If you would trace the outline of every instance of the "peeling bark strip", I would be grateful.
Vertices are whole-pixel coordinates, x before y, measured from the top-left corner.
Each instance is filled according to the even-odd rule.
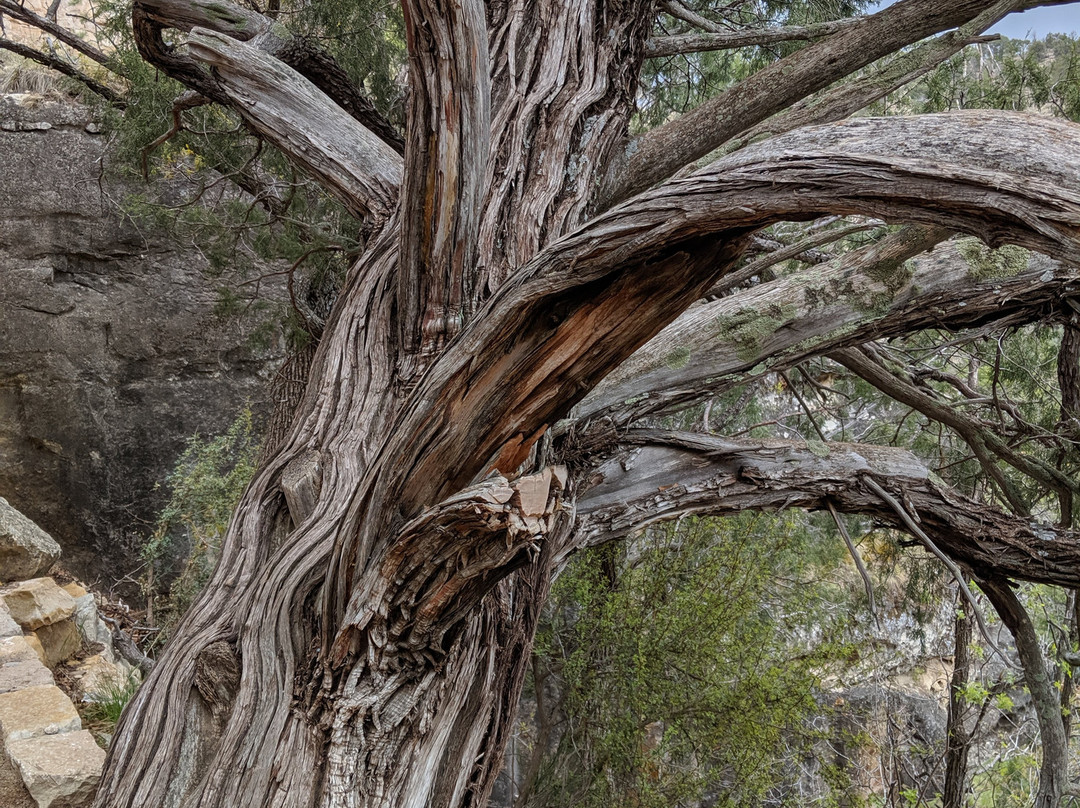
[[[488,299],[517,269],[534,258],[541,248],[583,223],[592,203],[598,178],[623,145],[636,94],[644,44],[653,20],[651,0],[510,0],[488,3],[492,89],[492,148],[484,185],[491,189],[484,201],[475,292],[477,305]]]
[[[406,379],[418,373],[460,330],[468,316],[473,295],[472,280],[478,258],[478,231],[488,152],[491,108],[487,34],[483,1],[474,0],[446,4],[421,0],[405,0],[403,6],[410,63],[409,130],[406,144],[399,284],[399,328],[407,357],[421,357],[417,365],[404,371]]]
[[[630,430],[621,446],[588,474],[593,486],[578,496],[577,548],[623,538],[648,524],[688,514],[729,515],[744,510],[777,510],[790,507],[826,511],[831,505],[841,512],[871,516],[881,524],[901,530],[908,529],[896,511],[865,483],[868,477],[918,512],[921,528],[941,550],[983,579],[1003,575],[1033,582],[1072,587],[1080,580],[1080,533],[1007,515],[944,486],[909,451],[887,447],[838,443],[816,445],[793,441],[745,441],[658,430]]]
[[[367,632],[367,640],[381,650],[389,643],[422,656],[443,645],[444,634],[474,609],[499,580],[540,553],[542,541],[556,532],[556,521],[563,508],[561,500],[568,478],[567,470],[561,466],[510,481],[498,474],[453,496],[407,524],[378,564],[380,573],[354,592],[336,653],[339,662],[345,655],[345,644]]]

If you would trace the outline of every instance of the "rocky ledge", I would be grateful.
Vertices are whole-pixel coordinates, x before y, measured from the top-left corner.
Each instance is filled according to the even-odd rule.
[[[59,546],[40,528],[0,498],[0,600],[0,804],[6,808],[83,808],[92,804],[106,753],[86,728],[68,692],[76,691],[85,699],[106,698],[139,675],[137,671],[115,654],[109,629],[99,615],[96,597],[78,583],[60,584],[50,576],[18,580],[23,571],[47,572],[59,556]],[[70,683],[67,693],[58,686],[53,673],[62,666]]]
[[[154,488],[169,473],[191,434],[220,434],[247,402],[259,411],[283,351],[280,343],[255,348],[256,319],[223,318],[216,313],[222,279],[212,277],[205,257],[192,245],[177,245],[165,234],[124,214],[124,204],[144,186],[117,179],[107,138],[86,107],[25,94],[0,97],[0,493],[56,539],[65,550],[65,567],[88,580],[115,581],[135,569],[143,534],[164,503],[164,490]],[[262,292],[284,298],[282,277],[272,277],[259,285]]]

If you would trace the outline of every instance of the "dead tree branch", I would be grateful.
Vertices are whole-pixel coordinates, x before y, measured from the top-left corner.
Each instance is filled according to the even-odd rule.
[[[645,57],[660,57],[690,53],[760,46],[792,41],[807,41],[834,33],[859,22],[859,17],[804,25],[795,25],[772,28],[684,34],[652,38],[645,43]]]

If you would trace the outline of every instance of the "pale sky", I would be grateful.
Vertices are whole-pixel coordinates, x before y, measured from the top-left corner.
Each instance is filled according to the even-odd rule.
[[[1013,38],[1041,38],[1050,33],[1065,33],[1076,34],[1080,33],[1080,2],[1068,5],[1034,9],[1018,14],[1010,14],[989,31],[993,33],[998,33]],[[891,5],[894,0],[886,0],[877,4],[878,8]]]

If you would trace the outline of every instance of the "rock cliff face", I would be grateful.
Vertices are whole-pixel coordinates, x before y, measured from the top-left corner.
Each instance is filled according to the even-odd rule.
[[[110,583],[138,567],[138,550],[166,493],[154,487],[173,466],[188,435],[221,432],[246,402],[263,410],[281,350],[251,348],[251,325],[214,316],[215,284],[202,273],[207,261],[193,248],[183,249],[125,219],[118,207],[128,190],[109,179],[107,140],[84,108],[25,95],[0,97],[0,494],[47,531],[63,546],[66,565],[85,579]]]

